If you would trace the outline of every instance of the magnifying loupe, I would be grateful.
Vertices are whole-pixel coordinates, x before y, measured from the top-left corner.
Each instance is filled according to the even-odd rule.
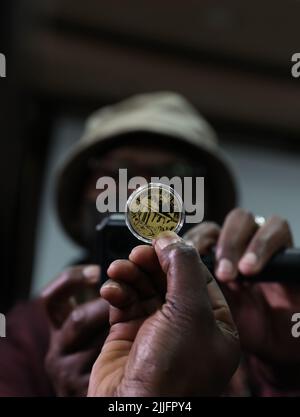
[[[140,240],[144,242],[149,243],[159,235],[162,231],[170,231],[179,232],[184,222],[184,208],[182,200],[179,194],[172,188],[166,184],[156,183],[149,183],[140,187],[131,194],[127,202],[125,217],[126,223],[131,232]]]

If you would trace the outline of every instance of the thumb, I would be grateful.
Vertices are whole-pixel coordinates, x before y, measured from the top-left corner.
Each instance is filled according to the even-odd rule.
[[[163,232],[152,242],[161,267],[167,278],[167,288],[166,301],[173,309],[190,314],[192,313],[192,319],[201,314],[202,319],[210,317],[213,319],[213,314],[207,290],[207,283],[212,280],[210,273],[202,262],[196,248],[187,243],[173,232]]]

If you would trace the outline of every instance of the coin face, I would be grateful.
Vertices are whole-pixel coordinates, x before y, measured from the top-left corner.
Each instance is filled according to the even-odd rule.
[[[177,192],[170,187],[164,184],[154,183],[149,183],[139,188],[131,194],[127,202],[126,209],[126,221],[127,225],[133,234],[139,239],[145,242],[149,243],[163,231],[171,231],[178,232],[182,227],[184,219],[184,210],[182,200]]]

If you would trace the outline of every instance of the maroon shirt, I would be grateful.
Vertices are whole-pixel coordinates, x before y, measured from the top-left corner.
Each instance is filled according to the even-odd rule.
[[[14,308],[7,317],[6,334],[6,338],[0,338],[0,396],[53,396],[54,393],[44,367],[44,361],[49,342],[49,326],[46,315],[41,305],[37,301],[21,304]]]

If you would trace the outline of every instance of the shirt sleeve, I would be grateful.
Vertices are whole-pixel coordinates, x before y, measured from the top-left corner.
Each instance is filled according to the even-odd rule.
[[[16,306],[7,316],[6,321],[6,338],[0,338],[0,396],[21,396],[26,397],[31,396],[50,396],[54,395],[48,378],[45,371],[44,362],[49,343],[49,324],[45,312],[37,300]]]
[[[250,354],[247,359],[248,377],[251,387],[252,395],[262,397],[300,397],[300,382],[299,378],[300,370],[300,365],[297,363],[280,363],[268,362]]]

